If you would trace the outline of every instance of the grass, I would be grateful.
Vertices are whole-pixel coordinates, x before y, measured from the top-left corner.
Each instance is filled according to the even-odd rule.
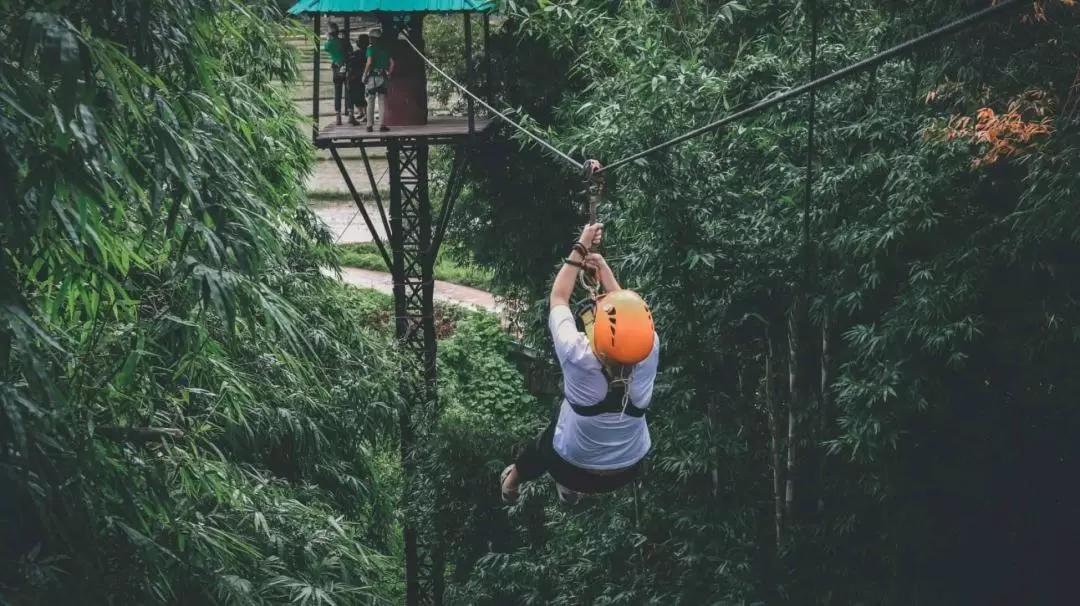
[[[434,271],[434,279],[490,292],[492,284],[492,276],[489,271],[474,265],[462,265],[440,252],[435,264]],[[339,245],[341,255],[340,260],[341,265],[363,269],[386,272],[387,268],[383,259],[374,243],[357,243],[351,244]]]
[[[327,189],[311,189],[307,191],[308,201],[314,204],[330,202],[352,202],[351,194],[347,190]],[[388,204],[389,196],[389,190],[380,189],[379,194],[384,204]],[[369,193],[361,193],[362,199],[366,202],[374,202],[375,198],[373,194]]]
[[[348,287],[342,285],[351,305],[364,319],[366,328],[389,332],[394,330],[393,315],[394,303],[392,295],[372,289]],[[436,337],[441,340],[453,335],[459,322],[471,314],[482,313],[454,304],[435,300],[434,307]],[[376,258],[378,253],[374,252]]]

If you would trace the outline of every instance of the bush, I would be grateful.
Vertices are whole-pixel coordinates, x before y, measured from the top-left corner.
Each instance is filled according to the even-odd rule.
[[[440,251],[434,269],[434,277],[439,280],[490,292],[492,276],[490,271],[467,262],[461,263]],[[340,253],[338,259],[339,263],[344,266],[383,272],[388,272],[385,261],[374,243],[354,243],[339,246]]]

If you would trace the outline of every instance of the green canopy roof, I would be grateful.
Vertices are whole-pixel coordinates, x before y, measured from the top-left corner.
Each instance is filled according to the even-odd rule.
[[[488,12],[495,8],[496,2],[492,0],[300,0],[287,11],[294,15],[309,13],[337,14],[356,13],[426,12],[438,13],[455,12]]]

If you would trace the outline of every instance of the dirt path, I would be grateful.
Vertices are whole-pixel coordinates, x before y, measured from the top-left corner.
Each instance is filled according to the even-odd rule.
[[[494,296],[490,293],[464,286],[436,280],[434,298],[441,301],[455,303],[481,309],[495,313],[501,312],[501,305],[497,304]],[[392,295],[393,287],[391,274],[380,272],[343,266],[341,278],[345,283],[358,287],[374,289]],[[333,272],[329,270],[324,270],[325,275],[334,276]]]

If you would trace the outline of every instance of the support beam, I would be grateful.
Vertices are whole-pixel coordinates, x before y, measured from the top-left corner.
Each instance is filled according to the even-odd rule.
[[[313,51],[313,79],[312,112],[313,126],[312,139],[313,143],[317,141],[320,129],[319,104],[320,106],[320,82],[321,60],[321,14],[316,13],[313,19],[315,39],[315,45]]]
[[[472,39],[472,24],[470,12],[463,13],[464,23],[464,37],[466,60],[466,76],[464,85],[466,90],[472,91],[474,68],[473,48]],[[468,130],[470,137],[475,133],[475,112],[474,101],[471,96],[466,95],[467,100]]]
[[[342,95],[343,93],[342,105],[345,110],[344,113],[351,117],[352,111],[351,98],[349,88],[349,78],[346,78],[343,84]],[[347,49],[351,49],[352,43],[350,28],[350,18],[347,14],[344,18],[343,31],[343,38]],[[345,60],[345,67],[349,66],[349,58],[351,54],[351,50],[346,53]]]
[[[437,412],[436,367],[436,342],[433,301],[433,270],[431,210],[428,179],[428,146],[426,142],[406,142],[392,141],[387,148],[390,177],[390,222],[392,233],[394,295],[396,335],[411,364],[409,368],[407,403],[399,418],[402,441],[401,452],[405,474],[405,523],[406,605],[411,606],[441,605],[442,601],[443,573],[441,550],[436,545],[433,550],[423,531],[431,529],[416,513],[415,504],[407,501],[420,484],[417,469],[418,445]]]
[[[483,34],[485,79],[484,94],[486,103],[493,105],[493,94],[494,88],[492,67],[490,49],[490,14],[486,11],[483,15]]]
[[[376,245],[388,268],[392,268],[392,260],[376,230],[374,225],[363,204],[363,200],[352,182],[351,177],[332,141],[330,142],[328,148],[341,173],[354,202],[357,206]],[[378,190],[373,178],[371,178],[373,190]],[[386,234],[390,236],[391,232],[387,229]]]
[[[361,154],[365,165],[365,169],[372,187],[373,194],[385,232],[388,236],[392,233],[388,222],[378,185],[378,181],[374,176],[367,150],[365,147],[360,147]]]

